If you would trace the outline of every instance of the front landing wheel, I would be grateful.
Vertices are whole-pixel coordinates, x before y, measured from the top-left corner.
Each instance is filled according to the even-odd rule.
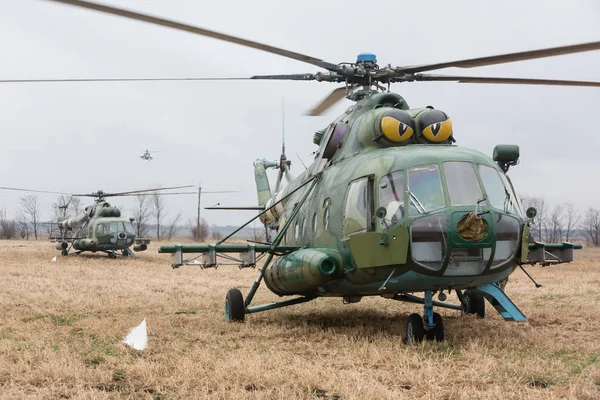
[[[444,342],[444,327],[442,318],[439,313],[433,313],[433,320],[435,327],[426,333],[426,339],[432,341],[434,340],[438,342]]]
[[[226,297],[225,306],[225,316],[226,320],[230,321],[239,322],[244,322],[245,316],[245,307],[243,297],[241,293],[238,289],[230,289],[227,293]]]
[[[409,315],[407,323],[406,333],[406,337],[405,339],[406,343],[417,343],[422,341],[425,335],[423,323],[423,320],[421,316],[415,313]]]
[[[466,304],[463,305],[463,314],[477,314],[479,318],[485,318],[485,300],[483,295],[476,291],[469,290],[465,290],[464,297]]]

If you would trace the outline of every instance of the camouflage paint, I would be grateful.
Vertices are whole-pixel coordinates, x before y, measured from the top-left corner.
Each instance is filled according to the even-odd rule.
[[[394,294],[480,287],[505,280],[531,254],[531,243],[526,246],[528,227],[512,184],[498,163],[488,156],[477,151],[455,146],[451,121],[445,113],[431,108],[410,109],[403,97],[393,93],[372,93],[349,108],[326,128],[317,132],[312,140],[319,145],[313,162],[297,179],[265,201],[266,193],[270,191],[264,171],[266,160],[254,164],[259,202],[266,208],[260,217],[263,222],[278,229],[277,237],[265,252],[271,252],[244,304],[249,305],[263,275],[270,290],[279,295],[299,294],[305,299],[321,296],[341,296],[358,299],[365,295],[380,295],[392,298]],[[204,252],[209,252],[211,246],[178,246],[162,246],[158,252]],[[458,224],[467,218],[485,232],[472,236],[458,233]],[[418,176],[425,171],[425,186],[435,197],[424,208],[427,192],[420,192],[420,200],[413,191],[419,189]],[[247,312],[256,312],[293,303],[259,306]],[[379,193],[388,193],[391,188],[393,198],[380,205]],[[566,244],[559,246],[568,257],[577,246]],[[335,265],[334,273],[325,273],[324,265]],[[220,252],[235,252],[217,243]],[[275,254],[281,256],[274,263],[268,264]],[[183,265],[180,260],[172,266]]]
[[[61,240],[72,242],[73,248],[79,252],[86,251],[97,252],[95,251],[110,252],[121,250],[128,254],[128,250],[135,242],[135,236],[132,227],[130,231],[124,231],[120,229],[114,232],[108,232],[104,233],[98,231],[100,226],[107,226],[107,231],[109,231],[110,223],[124,224],[129,227],[132,225],[129,219],[120,217],[121,213],[119,209],[104,201],[99,201],[94,204],[86,207],[83,214],[77,216],[61,222],[58,224],[65,231]],[[71,239],[64,235],[68,230],[72,232]]]
[[[442,162],[461,161],[487,166],[503,174],[495,162],[488,156],[476,151],[452,145],[453,139],[450,135],[451,122],[444,113],[428,108],[409,110],[405,101],[395,93],[374,94],[357,103],[324,130],[314,162],[296,181],[284,188],[280,199],[315,175],[321,174],[320,181],[301,208],[286,235],[286,244],[319,249],[334,249],[339,251],[344,276],[324,283],[309,293],[317,296],[330,295],[346,296],[446,289],[459,289],[501,281],[512,273],[520,259],[520,247],[504,264],[492,269],[493,252],[496,242],[495,221],[503,215],[515,218],[522,232],[525,225],[522,216],[514,212],[505,212],[486,205],[479,206],[478,212],[488,212],[482,216],[491,228],[486,240],[474,242],[460,238],[455,231],[459,219],[476,210],[476,206],[451,206]],[[429,164],[438,165],[444,192],[445,208],[417,215],[405,214],[402,219],[385,229],[375,215],[378,206],[378,181],[392,171],[406,171],[411,167]],[[448,242],[442,268],[436,271],[421,266],[411,258],[410,229],[416,219],[440,213],[446,221],[448,229]],[[369,192],[372,197],[367,212],[368,231],[344,236],[345,203],[350,182],[368,177]],[[445,276],[452,249],[489,248],[489,258],[480,274]],[[408,137],[408,143],[396,142],[388,139],[382,129],[387,129],[395,123],[389,119],[395,110],[405,110],[414,120],[415,134]],[[343,141],[329,160],[324,158],[331,135],[337,124],[348,124],[348,129]],[[286,220],[304,192],[300,190],[285,201],[285,211],[281,219]],[[443,125],[435,129],[447,138],[438,144],[426,139],[434,134],[431,125],[439,122]],[[274,263],[266,274],[276,274],[282,263]],[[307,295],[307,287],[295,293]],[[329,216],[328,227],[324,226],[326,212]],[[404,209],[409,210],[406,195]],[[381,289],[383,283],[388,280],[385,290]],[[294,229],[297,223],[302,229]]]

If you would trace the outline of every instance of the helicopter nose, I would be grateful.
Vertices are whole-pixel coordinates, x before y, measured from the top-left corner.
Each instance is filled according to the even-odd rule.
[[[446,212],[419,218],[412,221],[410,243],[412,258],[419,265],[433,271],[443,271],[443,276],[469,276],[480,275],[484,272],[502,267],[513,260],[518,248],[521,228],[521,224],[517,218],[498,212],[491,212],[481,215],[477,215],[473,212],[463,210]]]

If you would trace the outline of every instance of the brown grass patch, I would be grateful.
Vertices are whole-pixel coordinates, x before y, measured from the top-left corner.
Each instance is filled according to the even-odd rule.
[[[113,260],[97,255],[50,259],[59,253],[47,242],[4,241],[0,243],[0,313],[0,392],[3,398],[130,398],[165,399],[169,398],[266,399],[386,399],[407,398],[456,399],[491,398],[600,398],[600,262],[596,261],[600,251],[588,248],[576,253],[577,261],[569,265],[528,268],[545,287],[537,290],[519,270],[512,276],[506,291],[530,320],[523,323],[505,323],[490,306],[485,320],[461,316],[452,310],[443,310],[447,342],[406,346],[400,338],[408,313],[421,311],[420,307],[378,298],[365,299],[359,304],[343,305],[340,299],[325,298],[297,306],[251,315],[244,325],[224,322],[223,303],[227,289],[238,286],[245,295],[257,272],[229,267],[203,271],[191,266],[171,271],[168,255],[158,255],[156,242],[136,259]],[[150,346],[140,353],[120,343],[129,329],[139,323],[147,317]],[[278,300],[263,287],[256,296],[259,301]]]

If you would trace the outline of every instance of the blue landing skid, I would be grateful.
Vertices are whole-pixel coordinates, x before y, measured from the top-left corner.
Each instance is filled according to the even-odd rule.
[[[476,287],[476,289],[484,294],[486,298],[505,320],[510,321],[525,321],[526,317],[506,295],[495,282],[494,284],[488,284]]]

